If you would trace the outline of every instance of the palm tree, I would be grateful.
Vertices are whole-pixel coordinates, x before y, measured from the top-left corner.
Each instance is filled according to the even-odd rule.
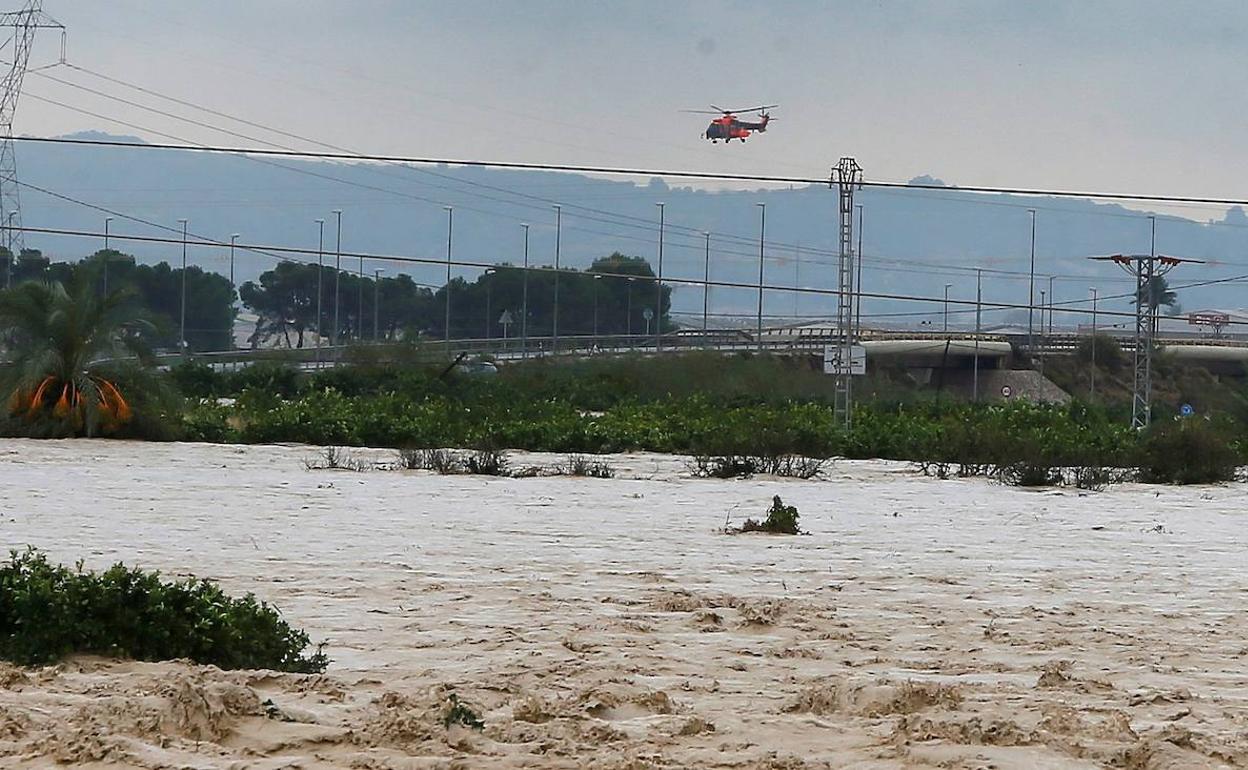
[[[89,436],[114,433],[134,418],[134,399],[155,382],[150,373],[151,356],[140,335],[153,328],[133,302],[130,290],[121,289],[101,298],[92,282],[85,277],[68,282],[25,282],[0,293],[0,337],[7,362],[0,366],[0,393],[7,394],[8,415],[26,422],[31,432],[56,435]]]

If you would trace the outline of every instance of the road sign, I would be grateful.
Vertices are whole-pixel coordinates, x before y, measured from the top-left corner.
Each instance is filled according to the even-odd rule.
[[[825,346],[823,361],[825,374],[833,375],[846,373],[840,362],[842,351],[841,346]],[[860,345],[853,345],[850,349],[850,359],[848,365],[848,375],[866,375],[866,348]]]
[[[654,314],[652,310],[647,306],[643,311],[643,318],[648,322],[654,319]]]
[[[504,310],[499,319],[498,323],[504,326],[508,325],[514,322],[513,318],[509,310]]]
[[[1001,393],[1002,397],[1006,398],[1010,398],[1012,395],[1012,389],[1009,385],[1004,385],[1001,389]]]
[[[1194,409],[1191,404],[1186,403],[1181,406],[1180,410],[1180,414],[1185,417],[1192,416],[1194,413]]]

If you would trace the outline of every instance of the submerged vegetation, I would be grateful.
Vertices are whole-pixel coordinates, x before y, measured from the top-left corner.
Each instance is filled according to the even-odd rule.
[[[904,387],[901,376],[879,371],[862,382],[852,427],[846,428],[834,413],[832,383],[808,358],[694,353],[656,360],[642,357],[597,358],[565,362],[538,360],[508,364],[492,376],[473,376],[413,361],[392,365],[365,362],[308,373],[270,362],[223,373],[192,361],[176,366],[161,380],[175,384],[187,401],[181,411],[151,407],[165,402],[135,397],[149,408],[133,407],[132,426],[144,412],[165,431],[123,429],[114,412],[98,408],[96,418],[84,407],[80,433],[72,420],[46,435],[85,435],[90,424],[98,435],[133,435],[244,443],[293,442],[332,447],[392,447],[401,467],[448,473],[526,474],[508,469],[502,449],[553,452],[576,458],[614,452],[649,451],[689,455],[694,476],[735,477],[769,474],[816,478],[832,457],[908,460],[939,477],[985,475],[1011,485],[1064,484],[1094,489],[1129,477],[1161,483],[1196,483],[1230,479],[1245,457],[1245,423],[1227,414],[1220,418],[1157,419],[1154,429],[1139,434],[1128,427],[1119,406],[1075,401],[1065,405],[1043,405],[1020,401],[975,405]],[[571,475],[610,475],[606,466],[579,459],[568,464]],[[315,465],[338,468],[337,456],[324,456]],[[17,417],[10,415],[4,431],[13,435]],[[56,402],[46,404],[42,408],[56,418]],[[117,388],[133,404],[129,390]]]
[[[72,654],[94,654],[148,661],[184,658],[226,669],[260,668],[306,673],[322,672],[330,662],[319,647],[309,652],[310,643],[307,634],[286,624],[276,609],[248,594],[241,599],[226,595],[216,584],[205,580],[162,581],[157,573],[127,567],[119,563],[99,574],[83,570],[81,563],[72,569],[50,563],[43,553],[31,550],[11,553],[8,563],[0,566],[0,658],[28,666],[52,662]]]

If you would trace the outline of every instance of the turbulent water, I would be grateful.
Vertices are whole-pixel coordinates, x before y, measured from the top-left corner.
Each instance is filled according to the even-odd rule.
[[[616,479],[441,477],[422,472],[306,470],[312,448],[80,442],[0,442],[4,544],[41,547],[55,559],[101,567],[119,559],[167,574],[216,578],[231,592],[254,591],[327,646],[335,662],[324,677],[224,671],[179,662],[149,664],[80,659],[42,670],[0,666],[0,764],[33,769],[58,760],[87,766],[303,768],[508,767],[1200,768],[1248,766],[1248,626],[1242,486],[1176,488],[1127,485],[1099,493],[1010,489],[979,480],[937,481],[890,462],[837,462],[822,479],[694,480],[678,457],[612,456]],[[723,535],[721,528],[763,513],[776,494],[798,507],[807,536]],[[484,730],[443,725],[451,694],[482,716]],[[512,465],[549,465],[562,458],[516,454]],[[360,451],[364,465],[389,462],[389,453]]]

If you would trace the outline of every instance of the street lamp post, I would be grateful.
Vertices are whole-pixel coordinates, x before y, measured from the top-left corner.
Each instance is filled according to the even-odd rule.
[[[316,321],[315,352],[316,360],[316,369],[321,369],[321,353],[323,330],[323,281],[324,259],[324,219],[315,219],[318,226],[318,263],[317,286]]]
[[[665,226],[665,202],[657,202],[655,205],[659,208],[659,233],[657,263],[655,308],[654,312],[655,318],[655,336],[656,354],[661,352],[662,285]],[[650,322],[647,321],[647,328]]]
[[[331,337],[331,344],[334,349],[334,357],[337,358],[340,332],[340,294],[341,258],[342,210],[334,210],[330,213],[335,214],[337,223],[336,236],[336,250],[334,295],[334,324]]]
[[[593,338],[595,347],[598,343],[599,331],[599,316],[598,293],[598,286],[602,276],[600,275],[594,275],[592,279],[593,291]]]
[[[855,204],[858,214],[857,247],[855,253],[857,264],[855,286],[855,309],[854,313],[855,323],[854,339],[858,340],[861,336],[862,269],[863,257],[862,250],[863,228],[863,204]]]
[[[522,344],[522,357],[527,358],[527,343],[528,339],[527,328],[529,314],[528,305],[529,254],[529,232],[530,224],[522,223],[524,234],[523,274],[522,279],[522,317],[521,322]]]
[[[15,242],[13,235],[13,219],[17,212],[11,210],[8,215],[6,223],[7,227],[6,238],[8,245],[9,254],[6,260],[5,273],[5,288],[11,288],[12,268],[17,255],[12,252],[12,248]]]
[[[241,234],[235,233],[230,236],[229,265],[229,277],[231,289],[235,289],[235,256],[236,242]]]
[[[445,301],[445,339],[446,351],[449,356],[450,350],[451,328],[451,294],[452,286],[451,282],[452,260],[453,214],[453,207],[448,205],[443,207],[448,216],[447,227],[446,270]]]
[[[491,303],[492,297],[492,287],[490,277],[495,271],[492,267],[484,271],[482,280],[485,286],[486,293],[485,312],[485,339],[488,340],[492,338]]]
[[[561,249],[561,206],[555,203],[554,207],[556,215],[555,267],[553,294],[552,337],[551,354],[557,353],[558,344],[559,296],[560,263]]]
[[[110,246],[109,238],[110,224],[114,217],[105,217],[104,226],[103,283],[103,294],[106,298],[108,294],[108,269]],[[9,258],[12,259],[12,254]]]
[[[704,343],[705,341],[705,333],[708,329],[709,301],[709,291],[710,289],[709,278],[710,246],[711,232],[704,232],[705,240],[704,271],[704,296],[703,321]]]
[[[976,305],[975,328],[975,347],[973,381],[973,401],[978,403],[979,397],[979,345],[981,330],[982,282],[982,269],[976,268]]]
[[[1035,286],[1035,245],[1036,223],[1036,209],[1028,209],[1030,216],[1030,259],[1029,282],[1028,351],[1028,355],[1032,355],[1034,332],[1034,328]]]
[[[377,267],[374,271],[374,329],[373,330],[374,344],[379,344],[380,288],[380,274],[386,270]]]
[[[1090,400],[1095,400],[1096,353],[1097,339],[1097,305],[1098,291],[1096,287],[1090,287],[1090,291],[1092,296],[1092,330],[1090,340],[1090,353],[1091,359],[1090,382]]]
[[[1053,289],[1054,276],[1049,276],[1048,307],[1048,321],[1047,334],[1052,337],[1053,329],[1053,320],[1055,299],[1055,295]]]
[[[763,340],[763,304],[764,264],[766,205],[763,201],[755,204],[760,210],[759,255],[759,274],[758,283],[756,344],[758,351],[762,352]]]
[[[182,355],[185,356],[187,352],[186,327],[186,297],[187,275],[187,219],[178,219],[182,227],[182,249],[180,315],[180,347]]]
[[[634,278],[630,277],[627,280],[627,293],[626,316],[626,330],[629,340],[630,350],[633,346],[632,329],[632,290]]]
[[[947,335],[948,331],[949,309],[949,290],[953,284],[947,283],[944,286],[943,326],[943,330]]]
[[[230,324],[230,348],[233,349],[234,345],[234,330],[236,307],[236,301],[237,293],[235,279],[235,254],[236,242],[241,234],[235,233],[231,235],[229,257],[229,276],[231,291],[231,300],[230,307],[231,311]]]

